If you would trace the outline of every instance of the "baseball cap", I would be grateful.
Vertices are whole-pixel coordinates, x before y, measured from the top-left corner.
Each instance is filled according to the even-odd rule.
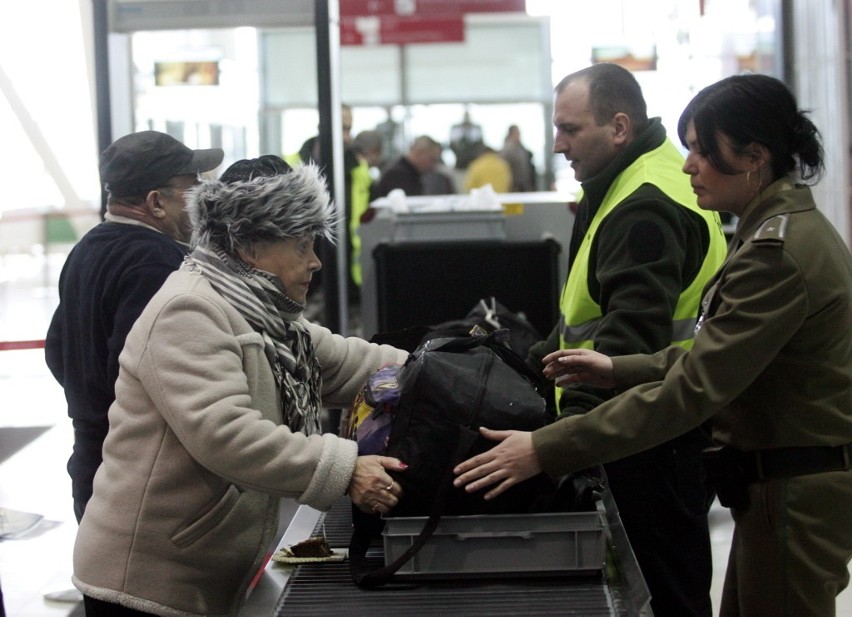
[[[209,171],[220,165],[224,157],[224,150],[217,148],[193,150],[167,134],[150,130],[130,134],[120,138],[104,150],[100,157],[99,164],[101,180],[106,190],[116,197],[125,197],[136,196],[164,185],[171,177],[186,174],[195,174]]]

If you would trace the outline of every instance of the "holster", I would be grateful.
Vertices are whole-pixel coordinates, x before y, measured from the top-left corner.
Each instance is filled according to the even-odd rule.
[[[705,481],[716,493],[721,504],[725,507],[743,509],[749,505],[748,488],[749,482],[745,473],[745,460],[744,453],[725,446],[715,446],[702,450],[702,459],[705,471]]]

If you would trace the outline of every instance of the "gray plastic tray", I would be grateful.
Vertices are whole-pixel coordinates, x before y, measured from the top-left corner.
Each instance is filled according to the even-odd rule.
[[[506,238],[506,220],[501,211],[494,212],[452,212],[430,213],[400,213],[396,215],[396,223],[393,235],[394,242],[409,241],[484,240],[501,240]]]
[[[488,576],[551,575],[560,573],[593,574],[602,572],[605,560],[605,521],[602,512],[571,512],[515,515],[490,515],[443,517],[434,534],[418,553],[398,570],[397,575],[436,578],[463,576]],[[385,563],[391,563],[409,548],[427,521],[426,517],[387,518],[383,536]]]

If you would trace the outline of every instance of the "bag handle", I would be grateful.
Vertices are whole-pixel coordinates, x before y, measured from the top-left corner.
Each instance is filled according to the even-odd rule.
[[[374,532],[378,531],[372,526],[356,526],[351,537],[348,556],[353,580],[359,587],[375,587],[385,585],[398,570],[418,552],[432,536],[443,515],[453,483],[453,469],[468,454],[479,434],[459,425],[459,437],[455,449],[442,479],[429,517],[423,528],[407,550],[391,563],[371,571],[366,556]]]
[[[427,340],[414,352],[415,356],[421,352],[433,352],[438,351],[452,353],[457,353],[466,351],[482,345],[489,345],[489,342],[496,343],[495,338],[495,334],[502,331],[496,331],[488,334],[476,334],[468,336],[456,336],[438,337]]]
[[[509,330],[504,328],[487,334],[455,337],[441,337],[428,340],[409,356],[407,363],[414,362],[417,356],[427,352],[434,352],[438,351],[452,353],[460,353],[481,346],[491,349],[503,361],[526,379],[541,393],[541,388],[544,378],[537,374],[526,364],[525,360],[507,345],[503,341],[508,338]]]

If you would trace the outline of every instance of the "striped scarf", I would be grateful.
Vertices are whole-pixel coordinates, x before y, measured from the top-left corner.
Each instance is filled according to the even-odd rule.
[[[319,363],[315,355],[310,334],[298,319],[305,306],[286,296],[277,277],[254,268],[222,251],[199,246],[186,258],[180,269],[198,272],[206,278],[217,292],[234,307],[263,338],[267,357],[275,375],[281,397],[284,420],[291,430],[309,435],[320,432],[320,400],[321,378]]]

